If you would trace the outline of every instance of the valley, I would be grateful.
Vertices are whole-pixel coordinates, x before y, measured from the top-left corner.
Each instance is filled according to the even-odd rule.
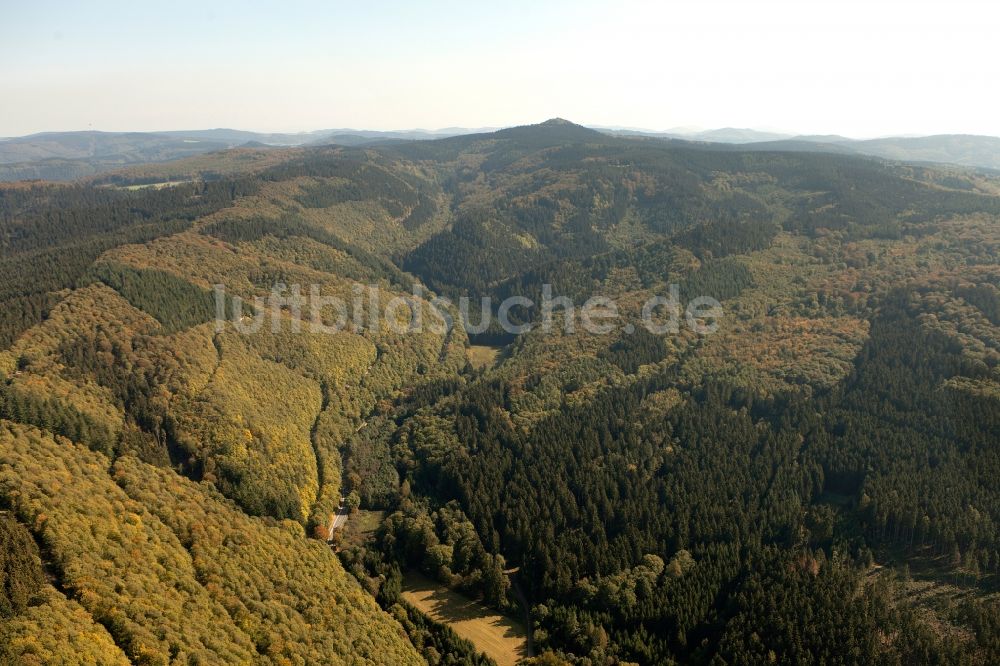
[[[15,583],[0,601],[0,661],[67,664],[78,651],[96,663],[411,664],[765,664],[781,653],[789,663],[992,663],[1000,652],[1000,501],[995,482],[1000,469],[1000,179],[985,169],[905,163],[849,154],[709,146],[600,132],[555,119],[494,132],[351,146],[241,147],[127,168],[73,183],[23,182],[0,185],[0,522],[0,572]],[[674,294],[681,303],[708,296],[722,308],[716,332],[705,333],[686,322],[659,335],[644,325],[643,305]],[[606,333],[563,325],[594,296],[614,301],[619,317]],[[489,298],[489,326],[441,328],[429,324],[459,316],[463,297],[477,306]],[[565,299],[546,331],[542,303],[549,292]],[[505,315],[521,334],[504,329],[499,305],[514,298]]]

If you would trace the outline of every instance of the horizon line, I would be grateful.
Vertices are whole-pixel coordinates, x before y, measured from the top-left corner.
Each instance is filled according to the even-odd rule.
[[[144,134],[151,135],[172,133],[226,131],[263,135],[307,136],[325,133],[373,132],[383,134],[419,133],[433,135],[447,135],[440,138],[462,134],[491,133],[511,128],[538,125],[558,117],[532,123],[495,126],[449,126],[434,128],[421,127],[380,129],[360,127],[330,127],[292,131],[245,129],[232,126],[146,130],[97,129],[90,127],[83,129],[60,129],[44,130],[17,135],[0,135],[0,142],[48,135],[93,133],[102,134]],[[790,140],[806,137],[826,137],[856,141],[896,138],[924,138],[944,136],[959,136],[1000,138],[1000,135],[939,131],[928,133],[909,133],[851,136],[837,132],[794,132],[777,129],[763,129],[733,125],[705,128],[695,125],[685,125],[662,129],[617,125],[579,123],[568,121],[579,126],[606,132],[631,132],[675,138],[691,138],[696,141],[700,135],[726,131],[739,131],[778,135],[774,138],[748,141],[744,143]]]

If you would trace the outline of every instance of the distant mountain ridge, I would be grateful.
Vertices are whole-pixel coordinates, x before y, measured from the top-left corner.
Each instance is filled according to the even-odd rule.
[[[967,166],[1000,169],[1000,138],[996,137],[972,135],[938,135],[923,137],[911,137],[876,139],[848,144],[857,147],[859,152],[873,154],[895,160],[951,163]]]
[[[975,135],[935,135],[923,137],[893,137],[865,140],[854,140],[841,137],[815,137],[807,136],[742,144],[743,148],[750,150],[802,151],[858,154],[905,162],[954,164],[967,167],[1000,170],[1000,138]]]
[[[293,133],[265,133],[224,128],[151,132],[108,132],[94,131],[48,132],[19,137],[0,139],[0,181],[29,180],[72,180],[138,164],[170,161],[231,148],[251,146],[258,148],[327,145],[356,146],[430,140],[495,133],[497,138],[543,132],[545,140],[584,141],[605,135],[718,144],[719,149],[734,145],[752,151],[818,152],[865,155],[906,162],[947,163],[968,167],[1000,170],[1000,138],[974,135],[937,135],[921,137],[892,137],[864,140],[857,140],[837,135],[794,135],[730,127],[711,130],[658,132],[649,130],[582,126],[557,117],[541,124],[501,129],[455,127],[433,130],[418,129],[393,131],[363,130],[345,128]]]
[[[1000,137],[980,135],[947,134],[916,137],[889,137],[861,140],[835,135],[795,135],[765,132],[750,129],[722,128],[723,129],[689,132],[658,132],[638,130],[603,130],[616,136],[640,136],[654,138],[737,145],[746,150],[764,150],[802,152],[821,152],[866,155],[907,162],[944,163],[976,168],[1000,169]]]
[[[29,180],[74,180],[131,165],[169,161],[241,146],[273,147],[334,144],[353,146],[390,141],[425,140],[483,131],[479,129],[456,128],[437,130],[375,131],[370,130],[332,129],[298,133],[262,133],[224,128],[201,130],[184,130],[153,132],[112,132],[90,131],[50,132],[0,139],[0,181]]]

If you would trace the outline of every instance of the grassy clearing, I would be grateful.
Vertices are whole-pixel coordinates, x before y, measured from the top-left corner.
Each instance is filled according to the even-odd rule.
[[[352,546],[362,546],[374,539],[374,534],[385,518],[385,511],[360,510],[354,514],[350,516],[346,524],[341,528],[340,543],[341,548]]]
[[[349,521],[352,531],[362,535],[370,534],[376,531],[385,517],[385,511],[377,511],[359,510]]]
[[[478,650],[492,659],[500,666],[513,666],[519,659],[530,656],[527,629],[523,623],[503,615],[477,602],[471,600],[415,572],[408,572],[404,578],[402,597],[409,603],[436,621],[448,625],[461,637],[471,641]]]
[[[132,191],[144,189],[160,189],[177,186],[192,181],[184,180],[177,180],[173,181],[167,181],[154,183],[140,184],[135,184],[120,186],[113,186],[117,189]]]
[[[489,368],[494,366],[501,351],[501,347],[482,345],[469,345],[467,352],[468,360],[475,369]]]

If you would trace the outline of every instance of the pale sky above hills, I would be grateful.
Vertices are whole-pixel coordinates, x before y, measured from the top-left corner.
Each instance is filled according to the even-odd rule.
[[[664,129],[679,126],[748,127],[798,133],[836,133],[856,137],[896,134],[969,133],[1000,135],[1000,57],[995,53],[1000,11],[995,2],[964,0],[945,2],[904,1],[760,2],[717,0],[666,3],[565,1],[541,2],[219,2],[0,2],[0,137],[50,130],[152,130],[230,127],[262,131],[294,131],[338,127],[377,129],[507,126],[561,116],[579,123]]]

